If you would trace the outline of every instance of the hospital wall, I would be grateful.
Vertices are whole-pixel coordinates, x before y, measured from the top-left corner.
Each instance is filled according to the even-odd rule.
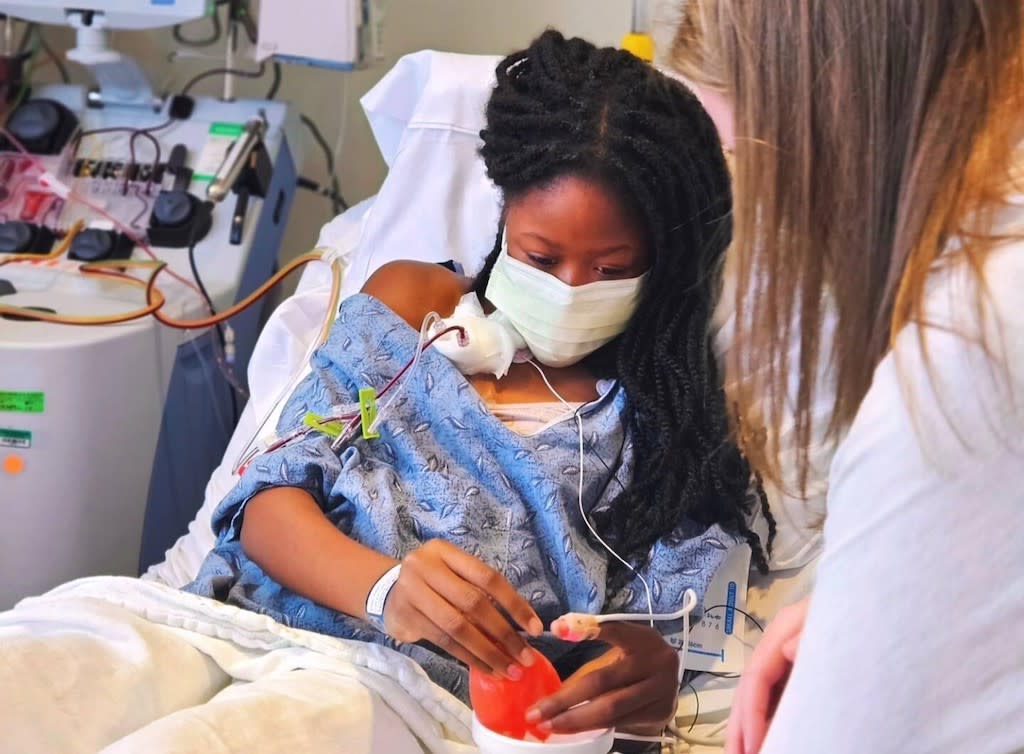
[[[358,102],[402,54],[428,48],[469,53],[506,53],[522,47],[548,26],[604,44],[615,45],[631,25],[631,0],[385,0],[384,60],[357,72],[345,73],[291,65],[283,67],[283,80],[279,97],[291,102],[318,124],[332,147],[342,130],[339,170],[342,192],[352,204],[377,192],[386,172]],[[175,46],[168,29],[151,32],[118,32],[112,46],[137,57],[160,90],[180,86],[197,72],[224,64],[221,45],[195,52],[219,56],[214,59],[176,58],[172,68],[167,59]],[[332,217],[329,204],[324,198],[300,191],[290,220],[281,254],[284,260],[311,248],[321,225]],[[302,145],[302,173],[320,183],[326,180],[323,155],[308,137]],[[269,77],[258,81],[238,80],[238,96],[263,96],[269,83]],[[222,85],[219,79],[209,79],[195,88],[197,93],[216,94]],[[72,40],[69,31],[50,30],[51,39],[64,50]],[[185,32],[199,37],[209,28],[204,23],[186,27]],[[72,65],[75,80],[85,80],[85,72]],[[52,67],[45,74],[53,79]]]

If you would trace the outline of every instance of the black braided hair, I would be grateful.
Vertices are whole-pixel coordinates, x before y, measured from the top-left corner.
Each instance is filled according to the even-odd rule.
[[[508,204],[525,193],[570,175],[597,182],[614,194],[646,231],[653,261],[637,310],[623,334],[587,361],[598,376],[616,378],[625,389],[635,460],[633,478],[595,522],[602,536],[638,569],[645,563],[654,544],[689,519],[704,525],[720,524],[750,543],[755,565],[764,572],[775,526],[762,490],[732,437],[723,389],[710,334],[710,320],[720,284],[720,271],[730,236],[731,193],[729,176],[715,127],[693,93],[625,51],[604,48],[548,30],[524,50],[506,57],[496,68],[497,82],[487,105],[481,152],[488,174]],[[764,547],[749,523],[757,499],[769,525],[768,547]],[[482,295],[501,247],[501,228],[474,289]],[[622,584],[630,574],[613,561],[612,582]]]

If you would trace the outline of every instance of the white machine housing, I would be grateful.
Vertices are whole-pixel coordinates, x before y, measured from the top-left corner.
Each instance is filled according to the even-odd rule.
[[[14,17],[39,23],[65,24],[76,29],[77,46],[68,52],[68,59],[89,68],[103,94],[96,92],[91,95],[94,106],[131,106],[157,109],[159,105],[143,70],[136,61],[109,47],[109,32],[115,29],[146,29],[182,23],[202,17],[214,11],[214,0],[0,0],[0,11]]]
[[[160,558],[194,514],[210,472],[220,458],[233,428],[227,384],[218,368],[212,330],[184,332],[168,329],[150,318],[120,325],[81,327],[0,319],[0,397],[29,393],[44,394],[43,412],[12,409],[0,402],[0,609],[76,577],[98,574],[131,574]],[[274,269],[296,181],[290,146],[297,141],[295,116],[284,103],[241,100],[229,103],[200,97],[190,118],[156,132],[167,153],[172,144],[184,144],[196,173],[189,191],[203,197],[211,147],[217,147],[217,124],[243,124],[253,113],[262,112],[267,122],[264,144],[275,169],[267,199],[251,198],[240,244],[231,244],[232,200],[216,206],[211,231],[195,248],[196,263],[216,307],[222,310],[266,280]],[[0,297],[1,303],[21,307],[46,307],[66,315],[107,315],[139,308],[142,290],[82,276],[75,261],[60,259],[0,266],[0,276],[17,290]],[[62,102],[79,115],[84,129],[118,126],[144,127],[167,118],[166,114],[135,110],[98,110],[85,107],[85,91],[79,86],[58,85],[40,88],[38,95]],[[164,275],[158,286],[167,297],[166,314],[189,319],[207,315],[201,300],[192,290]],[[234,319],[238,357],[234,372],[241,381],[261,322],[259,305]],[[114,135],[82,147],[93,157],[125,158],[128,135]],[[186,249],[153,247],[156,254],[187,280],[191,278]],[[3,463],[12,456],[20,457],[18,474],[6,471]],[[61,215],[61,225],[89,212],[79,208]],[[30,439],[26,443],[3,443],[13,432]],[[88,197],[102,204],[103,192]],[[133,258],[148,258],[137,248]]]
[[[369,59],[382,58],[381,41],[382,12],[377,0],[261,0],[259,15],[257,59],[262,60],[272,57],[281,61],[350,71]]]
[[[90,12],[103,17],[105,29],[143,29],[165,27],[198,19],[212,12],[214,0],[3,0],[0,4],[0,12],[29,21],[46,24],[67,25],[69,14]]]

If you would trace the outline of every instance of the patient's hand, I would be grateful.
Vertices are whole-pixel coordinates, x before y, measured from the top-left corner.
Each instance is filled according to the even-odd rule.
[[[760,750],[795,659],[807,612],[808,599],[780,611],[769,625],[737,687],[729,720],[725,754],[754,754]]]
[[[384,622],[389,635],[402,642],[429,641],[471,666],[506,677],[516,679],[522,671],[521,666],[533,664],[533,656],[524,639],[501,613],[499,606],[528,633],[539,635],[544,628],[530,605],[501,574],[475,557],[444,541],[432,540],[411,553],[403,560],[399,578],[388,596],[384,611]]]
[[[554,731],[566,733],[610,727],[623,728],[651,728],[659,730],[672,719],[677,706],[679,656],[657,631],[648,626],[622,622],[601,623],[594,638],[612,645],[608,653],[584,666],[568,680],[559,691],[543,700],[528,715],[528,720],[546,720]]]

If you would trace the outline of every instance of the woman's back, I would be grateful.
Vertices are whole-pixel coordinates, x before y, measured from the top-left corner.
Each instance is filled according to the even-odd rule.
[[[970,337],[980,333],[975,279],[962,262],[937,275],[927,296],[926,312],[936,326],[926,330],[927,361],[922,354],[919,327],[907,326],[878,367],[871,386],[833,462],[825,530],[826,550],[818,565],[815,591],[795,666],[764,747],[765,754],[813,752],[950,751],[999,754],[1024,750],[1024,535],[1024,312],[1019,303],[1024,284],[1024,239],[992,249],[985,264],[987,349]],[[1004,231],[1024,232],[1024,197],[1003,213]],[[906,384],[915,388],[908,401]]]

